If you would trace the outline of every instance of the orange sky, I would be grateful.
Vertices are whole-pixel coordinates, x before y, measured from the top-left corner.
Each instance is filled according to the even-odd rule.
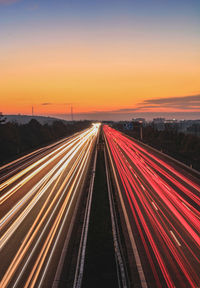
[[[199,84],[200,67],[196,60],[198,56],[195,51],[189,55],[180,55],[170,51],[163,55],[158,51],[151,51],[147,54],[143,51],[127,49],[123,55],[120,45],[114,51],[103,51],[98,47],[93,47],[92,52],[90,47],[81,47],[75,50],[68,50],[67,45],[61,49],[57,47],[51,50],[49,47],[44,47],[38,51],[30,48],[25,51],[20,51],[15,54],[11,52],[6,55],[1,64],[0,77],[0,95],[2,95],[1,104],[1,110],[5,113],[30,113],[30,106],[34,105],[38,113],[54,112],[58,113],[62,113],[65,109],[62,104],[67,103],[73,103],[78,107],[79,112],[95,110],[109,110],[135,106],[145,99],[175,96],[181,96],[193,94],[198,94]],[[45,103],[53,103],[44,107],[40,104]]]
[[[39,25],[30,29],[18,28],[17,33],[12,26],[7,29],[11,37],[5,36],[5,43],[1,46],[0,61],[0,89],[1,105],[0,110],[5,114],[13,114],[17,113],[30,114],[32,104],[36,114],[58,114],[66,113],[66,103],[73,103],[75,112],[105,111],[136,107],[147,99],[174,97],[200,94],[200,63],[199,42],[194,39],[193,35],[189,39],[182,33],[177,39],[177,34],[169,31],[162,32],[160,28],[154,28],[153,32],[146,31],[146,27],[141,30],[132,26],[124,25],[112,26],[108,29],[94,27],[82,30],[80,26],[72,29],[56,27],[52,27],[40,29]],[[51,103],[43,106],[42,103]]]

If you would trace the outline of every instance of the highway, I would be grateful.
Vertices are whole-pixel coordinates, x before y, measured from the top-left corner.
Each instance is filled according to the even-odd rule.
[[[76,206],[79,202],[82,189],[91,161],[92,152],[96,143],[98,130],[100,124],[93,124],[92,127],[78,133],[54,144],[40,149],[11,163],[0,168],[0,203],[1,207],[0,214],[0,258],[1,260],[0,271],[1,278],[0,287],[50,287],[53,283],[63,246],[66,239],[70,234],[72,216]]]
[[[132,249],[132,253],[135,259],[142,288],[151,287],[162,287],[179,288],[200,287],[200,184],[198,180],[191,180],[188,173],[183,174],[165,161],[161,159],[152,152],[146,149],[130,138],[106,125],[103,128],[110,165],[115,183],[117,188],[117,194],[123,213]]]

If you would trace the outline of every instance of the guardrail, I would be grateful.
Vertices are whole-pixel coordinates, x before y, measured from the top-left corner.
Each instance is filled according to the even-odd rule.
[[[122,133],[127,137],[132,140],[134,141],[145,148],[146,148],[156,153],[169,161],[174,163],[181,168],[188,171],[190,174],[198,178],[200,178],[200,172],[194,169],[182,162],[180,162],[180,161],[161,151],[145,143],[141,142],[141,141],[130,136],[122,132],[120,133]]]

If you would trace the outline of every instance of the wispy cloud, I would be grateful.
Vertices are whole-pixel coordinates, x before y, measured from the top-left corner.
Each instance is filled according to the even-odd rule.
[[[139,108],[121,108],[123,109],[113,110],[112,109],[112,113],[120,113],[118,112],[122,113],[120,112],[127,113],[137,111],[138,111]]]
[[[158,107],[169,108],[176,108],[182,110],[199,109],[200,107],[200,94],[195,95],[190,96],[176,97],[161,98],[155,99],[148,99],[146,100],[142,103],[141,104],[140,108],[154,108]]]
[[[165,98],[149,99],[143,101],[143,102],[139,103],[134,107],[123,108],[121,109],[109,111],[111,113],[130,113],[144,111],[144,112],[153,111],[158,111],[162,108],[163,109],[164,108],[179,111],[199,111],[200,113],[200,94],[195,95],[178,97],[169,97]],[[99,112],[95,111],[93,112],[97,113]]]
[[[46,102],[45,103],[41,103],[41,105],[45,106],[52,105],[52,103]]]

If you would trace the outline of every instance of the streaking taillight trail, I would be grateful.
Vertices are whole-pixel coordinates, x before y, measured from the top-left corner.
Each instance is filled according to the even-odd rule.
[[[159,267],[167,287],[198,287],[200,283],[200,213],[197,208],[200,206],[199,186],[173,167],[159,158],[152,153],[121,133],[105,125],[103,129],[105,135],[108,148],[112,156],[120,183],[124,200],[127,205],[127,212],[131,220],[135,222],[139,234],[156,283],[156,287],[164,287],[156,267]]]

